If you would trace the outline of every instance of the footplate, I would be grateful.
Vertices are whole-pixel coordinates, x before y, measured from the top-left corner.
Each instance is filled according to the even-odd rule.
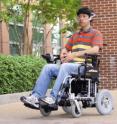
[[[40,101],[40,105],[42,109],[43,108],[47,110],[52,111],[58,110],[58,105],[54,104],[48,104],[43,101]]]

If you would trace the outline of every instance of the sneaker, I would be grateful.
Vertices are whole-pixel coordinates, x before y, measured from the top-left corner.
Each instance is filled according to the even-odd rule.
[[[42,100],[42,101],[48,104],[55,104],[55,100],[51,97],[46,97],[40,100]]]
[[[23,96],[19,99],[25,104],[23,105],[26,105],[32,107],[39,108],[39,102],[38,98],[33,95],[27,97]]]

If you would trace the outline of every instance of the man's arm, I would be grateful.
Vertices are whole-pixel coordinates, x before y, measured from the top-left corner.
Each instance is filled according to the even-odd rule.
[[[98,46],[94,46],[91,48],[86,50],[75,52],[71,53],[73,52],[70,52],[67,54],[66,61],[67,62],[71,60],[73,60],[73,58],[78,57],[82,57],[86,54],[98,54],[100,47]]]
[[[98,46],[93,46],[92,48],[82,51],[74,52],[71,54],[75,57],[82,57],[83,56],[87,53],[88,54],[98,54],[100,47]]]

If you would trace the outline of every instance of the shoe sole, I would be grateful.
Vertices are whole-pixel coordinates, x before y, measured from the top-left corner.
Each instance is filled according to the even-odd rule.
[[[38,110],[40,109],[33,106],[30,104],[24,103],[24,106],[28,108],[35,109],[33,110]]]

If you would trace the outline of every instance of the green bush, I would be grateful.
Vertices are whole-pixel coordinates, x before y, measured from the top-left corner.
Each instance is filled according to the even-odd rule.
[[[42,58],[38,58],[33,56],[6,56],[0,55],[0,94],[12,93],[19,92],[27,91],[31,90],[35,83],[35,82],[39,75],[42,68],[46,63]]]

